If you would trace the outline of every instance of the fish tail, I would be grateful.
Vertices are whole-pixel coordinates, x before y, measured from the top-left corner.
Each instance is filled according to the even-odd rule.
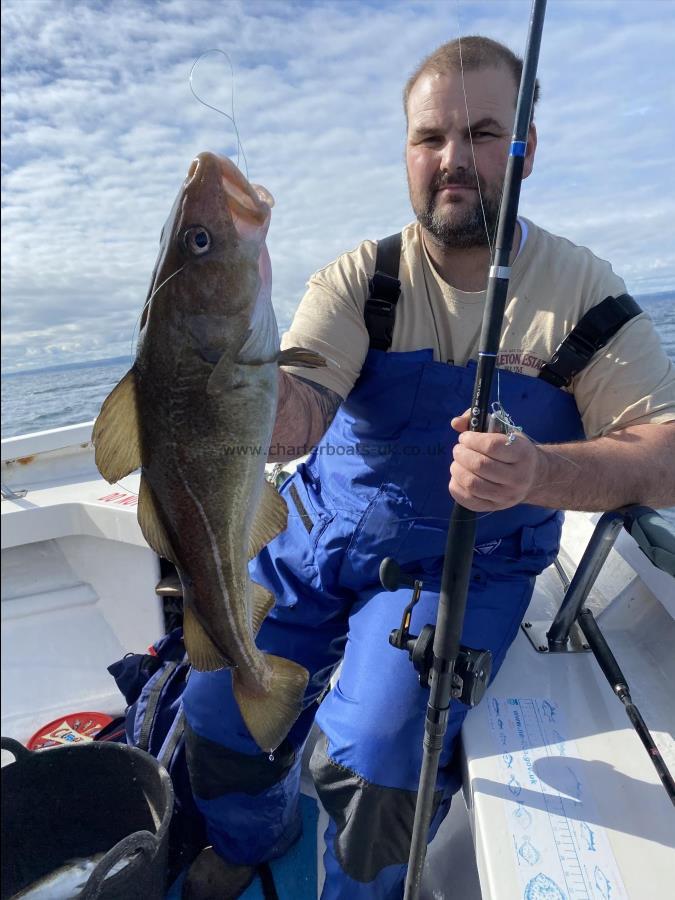
[[[268,692],[256,693],[246,688],[243,678],[235,668],[233,672],[233,692],[245,723],[253,738],[262,750],[271,752],[280,745],[302,710],[302,701],[310,674],[305,668],[292,661],[273,655],[265,655],[265,661],[272,670],[271,686]]]

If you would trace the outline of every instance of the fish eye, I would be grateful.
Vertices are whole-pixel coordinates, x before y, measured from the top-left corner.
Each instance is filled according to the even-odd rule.
[[[185,231],[183,238],[184,243],[187,249],[194,255],[202,255],[210,250],[211,242],[211,237],[208,231],[203,226],[193,226]]]

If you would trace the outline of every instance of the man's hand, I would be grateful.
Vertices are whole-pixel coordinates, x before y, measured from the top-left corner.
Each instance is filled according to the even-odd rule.
[[[543,470],[546,460],[537,446],[524,435],[518,434],[511,444],[507,444],[507,437],[501,433],[482,433],[469,431],[469,411],[451,420],[451,426],[460,433],[459,440],[453,451],[453,461],[450,468],[451,479],[449,489],[454,500],[466,508],[478,512],[490,512],[505,509],[526,501],[534,485],[539,484],[544,477]]]
[[[511,445],[507,445],[505,435],[470,432],[468,412],[452,420],[451,425],[460,435],[451,467],[450,494],[464,507],[479,512],[498,511],[523,502],[555,509],[603,511],[630,504],[642,504],[657,508],[675,506],[675,422],[632,425],[592,439],[559,444],[536,444],[524,435],[518,435]]]

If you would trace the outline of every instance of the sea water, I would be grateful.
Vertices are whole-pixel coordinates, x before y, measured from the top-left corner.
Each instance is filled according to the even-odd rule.
[[[133,361],[129,355],[117,358],[1,375],[2,438],[94,420],[98,414],[102,402],[130,367]],[[675,363],[675,292],[656,295],[635,297],[641,306],[652,318],[668,355]],[[668,517],[675,525],[675,511],[668,511]]]
[[[134,362],[128,354],[123,357],[83,363],[78,363],[1,375],[1,429],[3,438],[85,422],[96,418],[102,402]],[[675,292],[635,298],[652,318],[668,355],[675,363]]]

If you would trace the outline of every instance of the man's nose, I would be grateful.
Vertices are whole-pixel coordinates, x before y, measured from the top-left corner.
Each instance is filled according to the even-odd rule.
[[[468,171],[472,166],[472,159],[470,143],[459,138],[453,138],[447,140],[443,148],[441,159],[441,168],[449,172],[462,168]]]

